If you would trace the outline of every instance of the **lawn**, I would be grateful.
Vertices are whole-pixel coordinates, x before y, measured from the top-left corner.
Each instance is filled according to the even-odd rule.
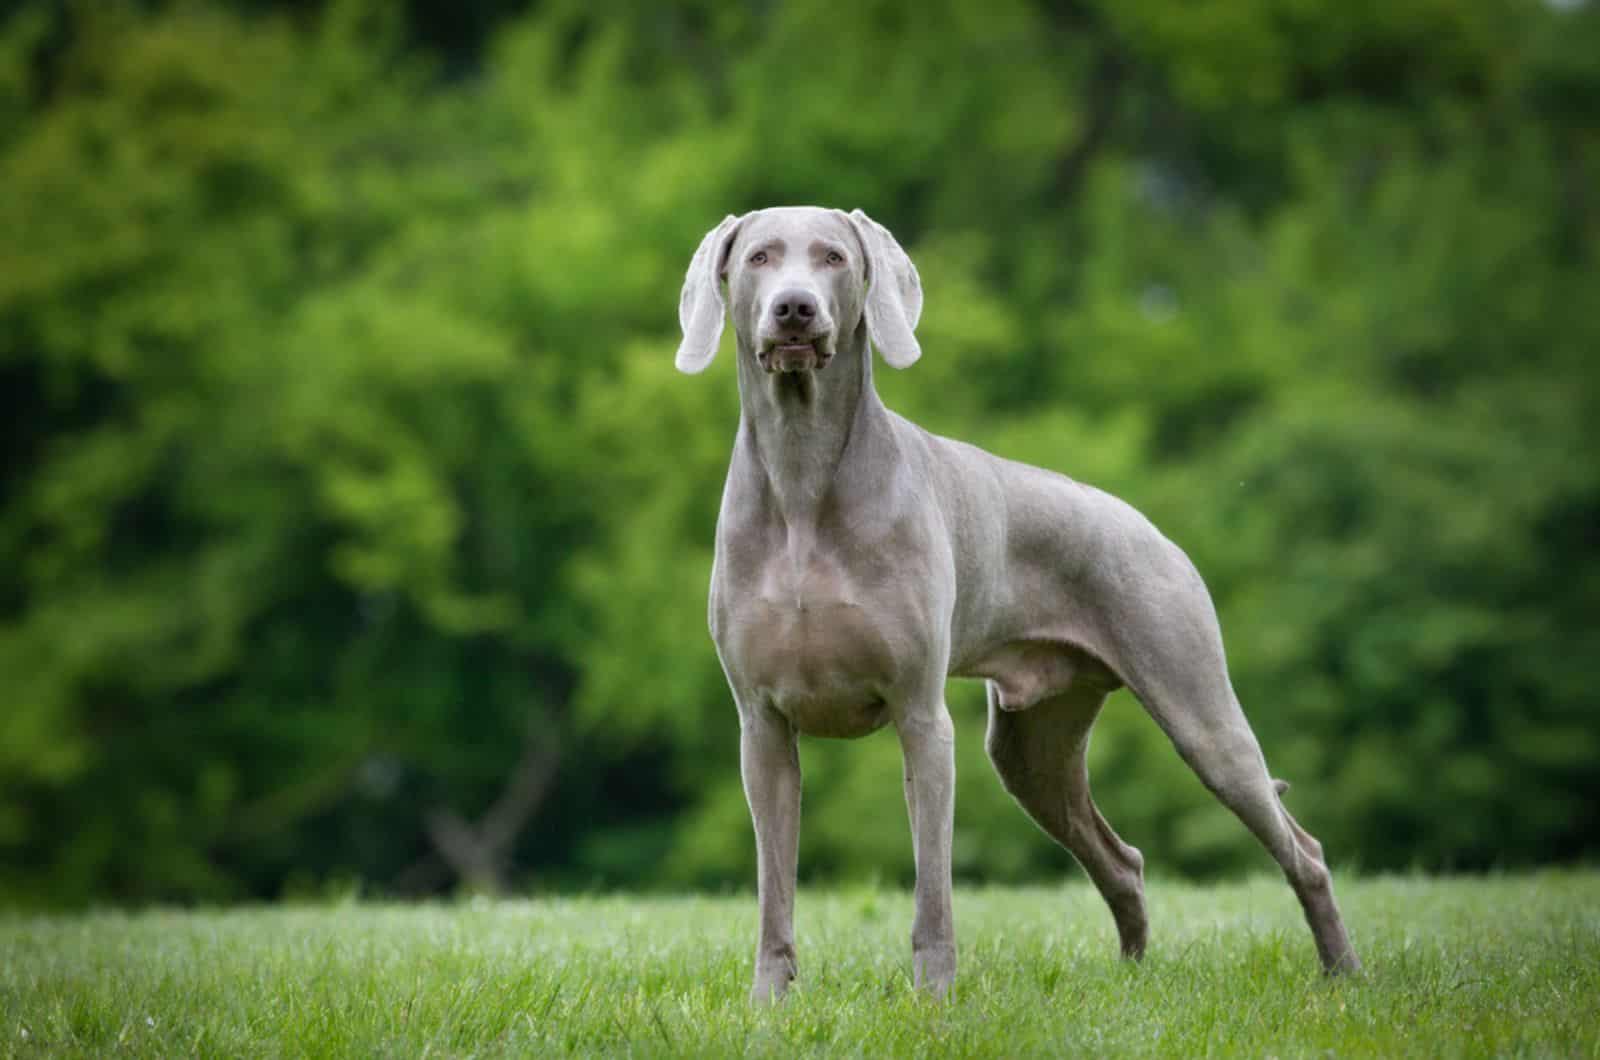
[[[1151,884],[1151,952],[1141,965],[1117,960],[1110,918],[1088,885],[958,891],[956,902],[962,964],[953,1001],[942,1006],[922,1000],[909,986],[909,896],[869,889],[802,892],[798,902],[799,989],[776,1011],[753,1010],[745,1001],[755,911],[753,897],[579,897],[405,905],[363,904],[0,918],[0,1055],[303,1056],[602,1054],[983,1056],[1145,1054],[1172,1055],[1600,1055],[1600,873],[1571,871],[1479,879],[1385,878],[1342,881],[1341,902],[1367,972],[1351,980],[1324,979],[1288,888],[1272,877],[1225,885]]]

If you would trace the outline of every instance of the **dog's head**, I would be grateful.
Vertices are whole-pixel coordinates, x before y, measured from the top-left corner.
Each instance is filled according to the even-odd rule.
[[[683,339],[676,356],[676,367],[689,374],[701,372],[716,355],[728,305],[741,346],[766,373],[822,371],[834,356],[841,340],[854,333],[864,319],[870,340],[892,367],[905,368],[921,355],[913,330],[920,314],[922,295],[916,269],[893,235],[858,209],[852,213],[813,207],[783,207],[727,217],[704,237],[690,264],[679,303]]]

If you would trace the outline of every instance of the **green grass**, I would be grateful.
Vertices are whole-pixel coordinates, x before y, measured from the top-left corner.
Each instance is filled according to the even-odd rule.
[[[960,890],[956,902],[962,964],[953,1001],[942,1006],[920,999],[909,986],[909,896],[870,889],[801,893],[797,925],[801,978],[797,993],[776,1011],[754,1011],[745,1001],[755,913],[752,897],[570,898],[398,906],[369,904],[0,919],[0,1054],[311,1056],[590,1054],[996,1056],[1128,1053],[1171,1055],[1600,1055],[1600,872],[1562,872],[1483,879],[1392,878],[1342,881],[1341,902],[1367,971],[1349,981],[1324,979],[1292,896],[1277,878],[1214,886],[1151,884],[1151,953],[1138,966],[1117,960],[1109,915],[1089,887]]]

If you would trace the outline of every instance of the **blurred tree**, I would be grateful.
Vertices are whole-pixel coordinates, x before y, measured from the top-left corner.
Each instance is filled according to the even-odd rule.
[[[1600,590],[1596,286],[1600,9],[1412,0],[1378,9],[1306,0],[1241,0],[1179,8],[1142,2],[720,5],[333,3],[23,5],[0,32],[0,796],[0,890],[35,901],[265,896],[352,878],[403,891],[551,883],[748,884],[753,855],[736,767],[736,725],[703,622],[713,520],[737,409],[729,357],[695,381],[672,371],[677,286],[696,240],[722,214],[789,200],[864,206],[912,248],[929,294],[919,366],[878,377],[888,402],[925,424],[1124,494],[1191,552],[1217,594],[1239,693],[1300,816],[1339,859],[1375,866],[1477,867],[1594,855]],[[1124,695],[1098,728],[1092,762],[1106,815],[1160,867],[1204,874],[1268,864]],[[808,744],[804,866],[816,875],[911,872],[893,739]],[[982,758],[981,689],[952,686],[960,736],[957,870],[968,878],[1017,879],[1069,864],[1009,803]],[[807,68],[818,35],[839,43]]]

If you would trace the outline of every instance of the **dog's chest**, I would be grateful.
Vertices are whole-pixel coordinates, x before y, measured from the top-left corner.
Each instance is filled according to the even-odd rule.
[[[906,646],[892,642],[884,631],[902,628],[889,614],[903,605],[903,593],[870,573],[854,572],[825,550],[814,550],[802,558],[782,550],[736,571],[727,580],[718,599],[717,639],[723,658],[741,693],[767,701],[804,733],[821,736],[857,736],[876,729],[889,720],[884,699],[899,677]]]

